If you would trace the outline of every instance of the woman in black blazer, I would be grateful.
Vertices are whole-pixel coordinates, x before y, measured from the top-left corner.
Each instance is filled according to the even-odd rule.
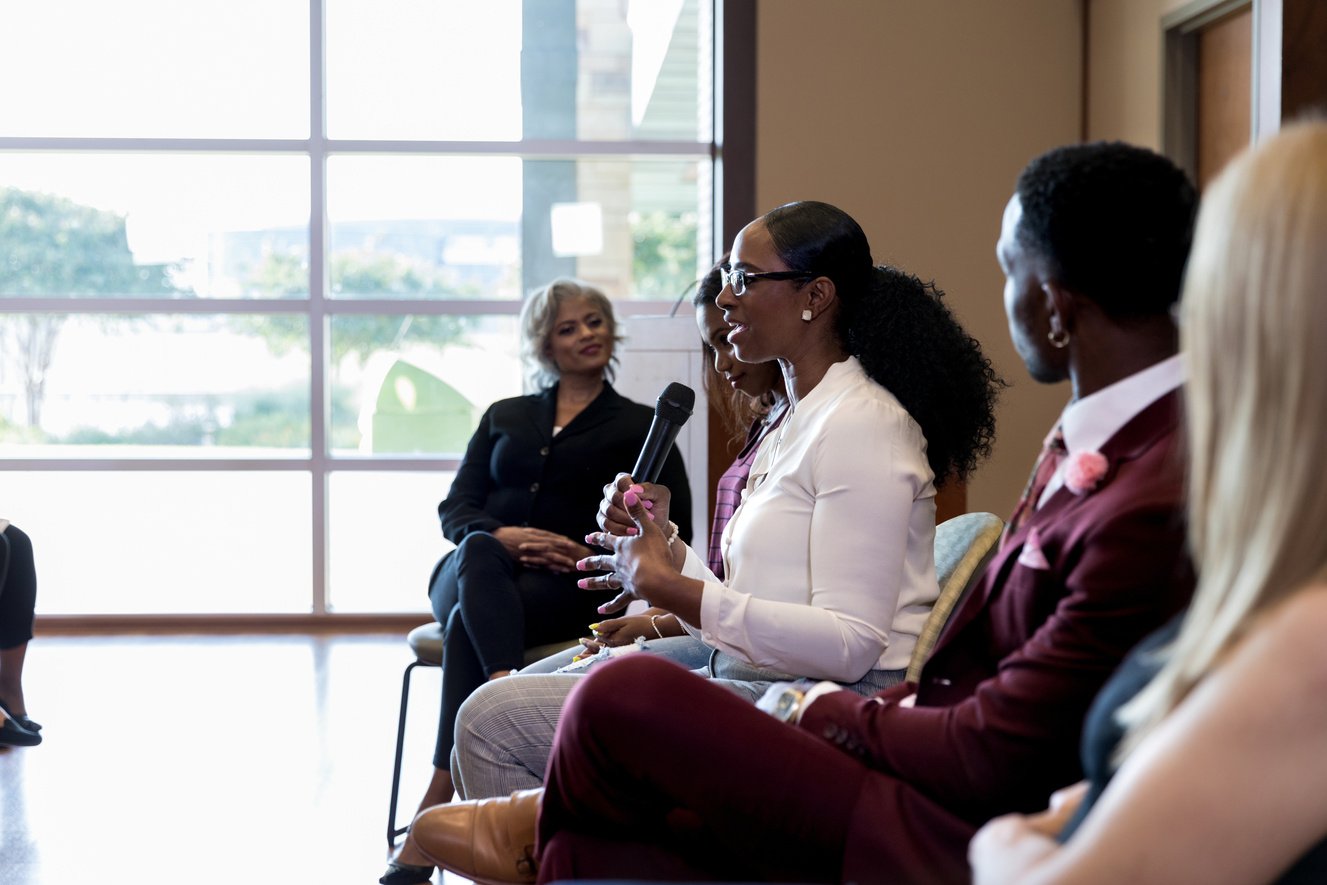
[[[449,766],[457,709],[482,682],[503,676],[522,665],[524,648],[582,636],[587,624],[598,619],[597,608],[616,594],[578,589],[575,562],[591,553],[582,538],[594,529],[603,486],[634,463],[653,419],[653,409],[620,396],[610,384],[619,336],[610,300],[598,290],[578,281],[556,280],[528,297],[521,313],[522,355],[534,393],[493,403],[481,419],[447,497],[437,507],[444,537],[458,546],[437,564],[428,589],[435,617],[445,626],[442,701],[432,780],[420,809],[450,800],[454,792]],[[685,541],[691,536],[689,487],[681,457],[672,451],[658,481],[672,491],[671,511]],[[390,884],[420,881],[417,866],[428,863],[407,842],[381,881]]]

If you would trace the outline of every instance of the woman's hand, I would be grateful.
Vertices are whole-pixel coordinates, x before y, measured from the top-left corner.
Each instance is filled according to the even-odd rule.
[[[583,558],[591,552],[588,548],[573,539],[541,529],[530,527],[505,526],[496,530],[493,534],[516,561],[529,568],[539,568],[562,574],[573,572],[577,560]]]
[[[594,636],[578,640],[585,650],[576,659],[596,655],[602,648],[628,645],[640,638],[648,640],[684,635],[675,617],[662,609],[655,608],[638,615],[605,619],[598,623],[589,625]]]
[[[572,660],[595,655],[604,648],[623,646],[634,642],[637,637],[643,636],[647,638],[653,636],[649,617],[636,615],[622,618],[612,618],[590,625],[594,636],[578,639],[584,650]]]
[[[677,574],[669,548],[660,523],[650,521],[642,496],[629,485],[620,493],[622,511],[630,522],[622,525],[622,532],[602,531],[588,534],[585,539],[588,544],[610,550],[608,554],[587,556],[575,564],[579,571],[605,571],[609,574],[580,579],[578,586],[590,590],[621,590],[616,598],[598,609],[602,614],[620,611],[634,599],[649,599],[651,593]]]
[[[661,527],[668,523],[671,493],[666,486],[648,483],[635,484],[629,474],[620,473],[613,482],[604,486],[604,496],[599,509],[597,521],[602,530],[617,535],[634,535],[636,528],[623,501],[624,494],[629,490],[634,492],[642,501],[648,520]]]
[[[1000,885],[1004,883],[1016,883],[1024,879],[1030,870],[1060,850],[1056,837],[1076,812],[1087,790],[1087,782],[1083,781],[1053,793],[1047,811],[1032,815],[1011,814],[996,818],[981,828],[969,843],[969,858],[974,874],[974,885]]]
[[[649,615],[635,615],[626,617],[605,619],[599,623],[590,625],[594,633],[593,640],[604,646],[614,647],[632,644],[638,637],[653,639],[658,638]]]
[[[969,844],[968,856],[972,868],[974,885],[1014,885],[1024,879],[1031,870],[1059,850],[1058,844],[1029,824],[1027,815],[1011,814],[993,819],[979,830]]]
[[[1077,812],[1088,790],[1088,782],[1084,780],[1056,791],[1051,795],[1048,809],[1042,812],[1027,817],[1027,823],[1034,830],[1051,838],[1058,838],[1060,833]]]

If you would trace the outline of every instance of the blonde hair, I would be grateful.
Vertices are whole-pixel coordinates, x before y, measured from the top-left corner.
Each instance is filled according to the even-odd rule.
[[[1125,755],[1191,691],[1267,609],[1327,573],[1327,473],[1321,462],[1322,441],[1327,438],[1327,164],[1327,122],[1299,123],[1233,161],[1203,196],[1182,299],[1182,342],[1189,375],[1186,396],[1190,482],[1188,509],[1190,543],[1199,574],[1198,589],[1181,630],[1156,678],[1121,710],[1120,719],[1129,729],[1120,754]]]
[[[521,342],[520,352],[528,384],[532,390],[542,390],[555,384],[560,379],[560,372],[551,355],[550,341],[561,305],[568,300],[586,299],[602,313],[608,325],[614,348],[614,353],[604,373],[610,382],[614,378],[617,359],[616,348],[624,339],[618,332],[618,327],[611,300],[600,290],[582,281],[566,278],[556,279],[529,294],[523,305],[520,316]]]

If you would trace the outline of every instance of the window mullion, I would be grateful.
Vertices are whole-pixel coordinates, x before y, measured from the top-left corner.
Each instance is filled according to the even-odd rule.
[[[310,170],[309,283],[310,426],[311,466],[312,611],[315,616],[328,612],[328,547],[329,529],[327,500],[328,480],[327,448],[328,370],[328,328],[325,306],[327,266],[326,153],[326,101],[325,0],[310,0],[310,117],[309,166]]]

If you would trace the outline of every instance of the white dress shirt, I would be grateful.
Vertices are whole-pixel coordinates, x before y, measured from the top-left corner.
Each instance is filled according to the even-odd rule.
[[[1183,368],[1180,355],[1175,355],[1067,405],[1062,414],[1059,422],[1068,455],[1100,449],[1115,433],[1156,400],[1180,386],[1183,380]],[[1068,458],[1063,458],[1037,502],[1038,509],[1064,484],[1064,475]]]
[[[869,378],[855,358],[832,365],[818,385],[798,402],[777,433],[766,439],[754,463],[742,501],[723,532],[726,584],[717,581],[690,547],[682,574],[704,580],[700,628],[683,624],[705,643],[756,665],[803,676],[852,683],[872,669],[904,670],[939,589],[933,562],[935,491],[922,431],[894,396]]]

